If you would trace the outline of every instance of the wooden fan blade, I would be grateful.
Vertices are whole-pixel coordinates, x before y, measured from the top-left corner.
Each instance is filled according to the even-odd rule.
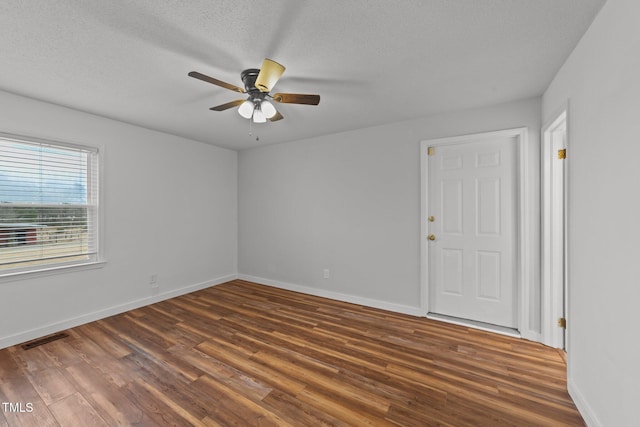
[[[255,82],[255,87],[259,90],[264,93],[268,93],[275,85],[284,72],[285,71],[285,67],[278,63],[270,59],[265,58],[262,64],[262,66],[258,75]]]
[[[221,87],[237,92],[241,93],[245,93],[244,89],[239,87],[219,80],[195,71],[193,71],[188,73],[189,76]]]
[[[210,108],[210,110],[217,111],[223,111],[227,109],[241,105],[245,100],[243,99],[239,99],[241,100],[237,100],[233,101]]]
[[[276,114],[272,117],[268,119],[268,120],[272,122],[280,120],[284,118],[280,112],[276,112]]]
[[[277,93],[273,95],[273,99],[277,102],[284,103],[302,104],[309,105],[318,105],[320,101],[320,95],[308,94],[299,94],[281,93]]]

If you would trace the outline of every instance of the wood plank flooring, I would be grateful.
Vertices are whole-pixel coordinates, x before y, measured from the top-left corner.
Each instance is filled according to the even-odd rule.
[[[0,426],[259,426],[585,426],[566,390],[566,367],[558,351],[533,343],[425,319],[304,295],[238,280],[67,330],[69,337],[25,351],[19,345],[0,351],[0,401],[33,405],[33,412],[0,409]]]

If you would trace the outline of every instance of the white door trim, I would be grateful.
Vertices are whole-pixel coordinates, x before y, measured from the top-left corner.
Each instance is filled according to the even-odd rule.
[[[421,220],[421,247],[420,251],[421,263],[421,308],[424,314],[429,315],[429,282],[428,259],[429,255],[427,241],[429,207],[428,202],[428,147],[461,143],[473,140],[506,137],[513,137],[517,146],[517,169],[516,174],[518,181],[517,186],[517,245],[518,249],[516,270],[518,281],[517,286],[518,300],[518,329],[522,337],[536,342],[539,338],[539,334],[530,328],[530,295],[531,259],[530,248],[534,239],[530,226],[531,216],[529,202],[529,193],[532,180],[528,165],[528,132],[526,127],[426,140],[421,141]]]
[[[567,105],[542,128],[541,159],[541,305],[541,337],[544,344],[557,348],[566,348],[567,339],[565,331],[558,327],[557,320],[563,316],[567,320],[568,314],[565,309],[568,299],[568,281],[566,264],[567,254],[567,230],[565,225],[567,221],[566,197],[567,193],[567,161],[563,159],[564,176],[560,175],[558,168],[552,168],[552,162],[558,161],[554,148],[554,133],[558,131],[560,126],[564,126],[565,131],[564,149],[568,146],[568,120]],[[556,194],[553,187],[557,182],[561,182],[562,188],[562,194]],[[559,243],[554,233],[560,230],[565,244]],[[557,272],[561,272],[563,277],[558,277]],[[562,208],[557,203],[563,203]],[[562,217],[558,216],[562,211]]]

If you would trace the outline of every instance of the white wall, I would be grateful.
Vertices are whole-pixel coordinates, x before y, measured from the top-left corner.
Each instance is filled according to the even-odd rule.
[[[237,152],[223,149],[7,93],[0,91],[0,132],[10,133],[103,147],[104,182],[105,258],[107,262],[103,268],[72,272],[22,280],[0,281],[0,348],[134,307],[234,278],[237,271]],[[150,274],[158,274],[159,295],[154,295],[149,285]]]
[[[265,283],[414,314],[421,314],[420,249],[420,140],[527,126],[529,131],[534,188],[531,192],[530,206],[538,207],[540,98],[522,101],[359,130],[294,142],[242,151],[239,156],[239,270],[241,277]],[[533,265],[532,319],[528,327],[539,332],[540,312],[539,259]],[[531,217],[535,235],[539,235],[539,210]],[[532,242],[531,254],[539,254],[539,242]],[[330,269],[331,278],[323,279],[323,269]]]
[[[569,104],[568,189],[569,276],[568,349],[569,389],[589,426],[637,426],[640,418],[638,407],[640,400],[640,350],[638,308],[640,301],[639,239],[640,235],[640,167],[640,3],[636,0],[609,0],[555,78],[543,97],[543,115],[547,120],[568,100]]]

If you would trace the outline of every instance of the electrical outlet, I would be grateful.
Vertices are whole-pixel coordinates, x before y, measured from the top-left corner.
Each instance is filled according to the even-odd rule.
[[[323,278],[325,279],[329,279],[330,277],[330,270],[328,269],[324,269],[323,272]]]
[[[157,274],[151,274],[149,278],[149,284],[152,285],[156,285],[157,287]]]

